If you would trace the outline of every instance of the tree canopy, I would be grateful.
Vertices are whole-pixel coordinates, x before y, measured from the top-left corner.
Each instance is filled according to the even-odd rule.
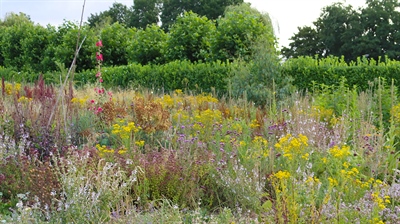
[[[321,13],[319,18],[313,23],[314,26],[299,27],[298,32],[291,37],[292,42],[286,47],[282,48],[281,53],[287,58],[303,56],[313,56],[317,55],[321,57],[334,56],[344,56],[347,61],[355,61],[357,57],[364,56],[378,60],[379,57],[387,56],[392,59],[400,59],[400,48],[398,44],[400,40],[400,35],[398,31],[400,27],[400,12],[395,8],[400,7],[398,0],[367,0],[365,8],[354,9],[352,6],[341,3],[335,3],[324,8]]]
[[[218,18],[218,17],[223,15],[226,7],[232,5],[237,5],[243,3],[243,0],[163,0],[161,11],[161,17],[162,27],[165,31],[175,22],[177,17],[182,15],[186,12],[191,11],[201,16],[205,16],[209,19],[213,20]]]

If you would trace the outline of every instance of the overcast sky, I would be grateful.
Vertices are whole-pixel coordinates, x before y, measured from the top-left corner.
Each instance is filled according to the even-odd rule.
[[[288,39],[296,33],[299,26],[311,25],[319,17],[322,8],[335,2],[344,2],[353,5],[354,9],[364,5],[365,0],[245,0],[245,2],[250,2],[252,6],[261,11],[269,14],[274,24],[276,34],[279,39],[279,46],[287,46],[290,42]],[[17,13],[22,12],[30,16],[33,21],[42,25],[51,24],[57,26],[63,23],[63,19],[77,22],[80,20],[81,12],[84,0],[0,0],[0,15],[2,20],[7,12],[13,12]],[[115,1],[130,6],[133,4],[133,0],[86,0],[86,4],[84,14],[84,21],[92,14],[107,10]]]

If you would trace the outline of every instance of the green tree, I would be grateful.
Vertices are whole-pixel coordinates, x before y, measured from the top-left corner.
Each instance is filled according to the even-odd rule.
[[[303,27],[298,27],[298,32],[294,36],[289,39],[293,41],[289,44],[289,48],[283,47],[281,51],[282,55],[287,58],[296,58],[300,56],[309,56],[313,57],[316,55],[322,56],[323,52],[323,48],[322,48],[319,35],[317,31],[313,28],[309,26],[305,26]]]
[[[169,33],[169,37],[167,41],[167,53],[166,57],[171,61],[176,60],[189,60],[192,62],[198,61],[200,60],[205,61],[209,58],[209,54],[211,45],[210,41],[215,32],[215,24],[209,20],[205,16],[201,17],[195,13],[191,12],[186,12],[182,17],[178,17],[177,21],[171,28]]]
[[[54,50],[54,58],[59,62],[63,64],[68,69],[70,65],[73,60],[76,48],[76,43],[78,36],[79,28],[77,24],[67,21],[66,20],[63,24],[58,27],[58,31],[57,35],[59,36],[58,43]],[[95,55],[98,48],[94,45],[98,39],[94,31],[87,26],[83,26],[80,35],[82,41],[85,36],[86,38],[81,49],[77,58],[76,66],[76,70],[79,71],[90,69],[94,69],[96,65],[96,60]],[[108,60],[105,57],[104,60]]]
[[[139,63],[143,65],[151,63],[155,64],[164,62],[164,54],[167,38],[167,34],[158,26],[154,24],[148,26],[144,29],[139,29],[136,33],[128,48],[128,62],[135,62]]]
[[[367,0],[365,8],[354,9],[350,6],[346,6],[342,3],[335,3],[324,8],[320,16],[314,23],[315,28],[307,27],[300,28],[298,32],[291,38],[292,42],[288,48],[283,48],[282,53],[286,58],[302,56],[321,55],[322,57],[335,56],[339,57],[344,56],[347,61],[356,61],[358,57],[365,56],[377,60],[386,56],[391,59],[400,59],[400,45],[399,47],[400,35],[399,31],[400,23],[400,13],[397,9],[400,5],[398,0]]]
[[[182,15],[186,12],[192,11],[197,14],[201,16],[205,16],[209,19],[216,19],[223,14],[227,6],[233,5],[237,5],[243,3],[243,0],[164,0],[161,9],[161,13],[160,18],[161,16],[162,28],[167,31],[171,25],[175,23],[177,17]]]
[[[399,0],[366,0],[367,6],[361,10],[361,22],[363,30],[363,34],[359,39],[357,45],[358,47],[354,49],[360,55],[367,55],[371,58],[377,59],[381,57],[387,56],[392,59],[400,59],[400,35],[399,31],[400,27],[400,12],[397,10],[400,6]]]
[[[34,25],[27,15],[22,13],[18,14],[12,13],[8,13],[5,18],[1,25],[2,28],[0,50],[4,66],[6,67],[15,69],[19,71],[26,69],[28,69],[27,64],[24,60],[24,51],[22,43],[26,38],[29,32],[34,29]]]
[[[128,22],[129,22],[131,17],[132,17],[132,11],[127,6],[116,2],[107,10],[99,13],[91,14],[88,19],[88,23],[91,28],[95,27],[105,23],[106,21],[110,21],[111,24],[117,22],[118,22],[127,26],[129,25]]]
[[[157,24],[159,21],[159,17],[161,4],[161,0],[134,0],[133,8],[129,24],[130,27],[133,27],[145,29],[148,25],[153,24]]]
[[[128,53],[127,49],[129,44],[128,40],[132,39],[134,37],[136,30],[135,28],[127,28],[119,23],[118,22],[111,25],[104,27],[101,31],[100,36],[102,40],[104,46],[102,49],[102,51],[105,61],[103,62],[104,66],[109,66],[126,65],[128,61]]]
[[[245,3],[237,6],[228,6],[223,17],[217,20],[217,29],[212,41],[212,55],[215,60],[220,60],[224,61],[229,60],[233,61],[235,59],[241,57],[247,61],[252,53],[251,46],[253,42],[258,41],[258,39],[265,39],[270,46],[268,47],[275,47],[276,41],[272,24],[268,15],[262,14],[255,9],[251,8],[249,4]]]
[[[335,56],[345,56],[345,59],[349,60],[353,59],[352,47],[348,49],[346,43],[353,42],[361,34],[354,31],[359,31],[359,27],[356,27],[358,23],[359,17],[359,13],[353,9],[351,5],[345,6],[341,3],[335,3],[331,5],[324,8],[320,16],[314,24],[321,40],[321,44],[324,49],[324,56],[332,55]]]

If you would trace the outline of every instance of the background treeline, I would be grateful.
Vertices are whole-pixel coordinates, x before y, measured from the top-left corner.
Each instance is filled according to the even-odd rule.
[[[260,39],[267,40],[270,48],[275,48],[275,38],[269,17],[252,8],[247,4],[229,7],[218,20],[211,20],[204,16],[189,11],[179,15],[167,31],[155,23],[147,24],[145,28],[130,27],[127,23],[121,23],[107,16],[99,20],[108,12],[115,16],[121,14],[113,11],[123,6],[116,2],[110,10],[90,17],[89,23],[83,26],[81,36],[86,38],[79,54],[76,68],[78,72],[94,68],[96,64],[94,55],[97,49],[94,44],[98,39],[102,39],[104,46],[103,50],[104,62],[103,66],[114,66],[125,65],[129,63],[150,64],[163,64],[177,60],[187,60],[194,62],[232,61],[237,58],[248,58],[251,54],[251,45]],[[9,13],[0,24],[0,66],[20,71],[39,72],[45,72],[59,70],[56,61],[67,67],[73,58],[79,28],[77,24],[67,21],[58,27],[49,26],[45,27],[33,23],[28,16],[22,13],[18,14]],[[93,18],[97,18],[96,25],[91,25]]]
[[[221,93],[228,93],[234,96],[244,96],[258,104],[265,104],[268,99],[285,97],[297,87],[300,90],[311,90],[315,87],[314,83],[329,85],[340,84],[341,77],[345,77],[349,86],[357,85],[360,90],[368,89],[368,83],[378,77],[396,80],[400,76],[398,58],[400,18],[397,8],[399,4],[397,0],[367,0],[365,8],[355,10],[351,7],[338,3],[325,7],[313,27],[299,28],[299,32],[292,37],[293,42],[279,53],[277,49],[277,41],[269,15],[260,12],[245,3],[232,5],[243,1],[172,1],[135,1],[131,9],[116,2],[109,10],[89,16],[87,23],[82,27],[81,36],[86,38],[78,57],[74,79],[77,86],[95,81],[96,54],[97,49],[94,43],[102,38],[104,60],[102,70],[105,85],[109,87],[128,87],[133,85],[164,90],[184,89],[204,91],[216,90]],[[59,83],[61,70],[70,65],[73,58],[79,28],[77,24],[67,21],[57,27],[50,26],[44,27],[34,23],[27,15],[9,13],[0,23],[0,76],[10,81],[29,82],[36,81],[39,74],[43,73],[47,82]],[[214,6],[214,2],[221,2],[218,7]],[[176,7],[177,2],[181,2],[180,7]],[[282,60],[282,54],[287,60]]]
[[[318,19],[310,26],[298,27],[298,31],[295,35],[291,37],[292,42],[288,46],[282,49],[282,55],[287,58],[295,58],[301,56],[309,56],[313,57],[317,55],[321,57],[335,56],[339,57],[344,56],[346,61],[356,61],[358,56],[364,56],[378,60],[379,57],[400,60],[400,20],[399,1],[395,0],[366,0],[365,6],[355,9],[350,5],[346,5],[343,3],[337,3],[324,7]]]

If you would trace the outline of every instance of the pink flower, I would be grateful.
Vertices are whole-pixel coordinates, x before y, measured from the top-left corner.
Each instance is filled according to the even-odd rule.
[[[97,112],[97,113],[101,113],[103,109],[100,107],[98,107]]]
[[[102,83],[103,81],[102,77],[101,79],[100,77],[99,82]]]
[[[103,55],[98,52],[96,52],[96,59],[99,61],[103,61]]]
[[[111,98],[112,96],[113,95],[111,91],[110,91],[107,93]]]
[[[96,46],[98,47],[102,47],[103,46],[102,41],[103,40],[98,40],[100,41],[96,42]]]
[[[101,72],[98,72],[96,75],[97,79],[98,78],[101,76]]]
[[[90,103],[94,104],[95,102],[96,101],[92,99],[90,102]]]

